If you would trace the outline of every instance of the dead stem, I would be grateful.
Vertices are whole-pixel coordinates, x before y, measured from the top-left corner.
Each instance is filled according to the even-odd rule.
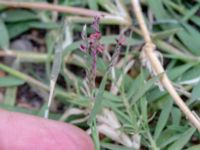
[[[154,52],[155,46],[151,39],[151,37],[144,20],[140,5],[138,0],[132,0],[133,10],[134,8],[135,15],[137,19],[142,32],[143,37],[146,43],[145,48],[144,46],[144,51],[146,55],[151,63],[152,67],[157,74],[159,74],[165,72],[165,71],[162,66],[155,54]],[[192,124],[200,131],[200,124],[199,117],[194,115],[181,98],[177,93],[171,82],[166,74],[163,74],[161,78],[160,77],[160,81],[167,90],[172,97],[175,102],[179,107]]]
[[[58,12],[64,13],[68,13],[80,15],[87,16],[95,17],[96,16],[103,16],[101,15],[108,16],[106,15],[110,16],[110,14],[98,11],[90,10],[82,8],[75,7],[63,6],[52,4],[39,2],[35,3],[31,2],[18,2],[14,1],[0,0],[0,5],[3,5],[9,7],[22,8],[31,9],[46,10]]]

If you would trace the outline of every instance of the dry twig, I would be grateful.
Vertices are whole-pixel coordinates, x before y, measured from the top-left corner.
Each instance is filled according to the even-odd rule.
[[[133,10],[134,8],[135,15],[137,19],[142,32],[143,37],[146,43],[144,50],[145,55],[146,55],[151,63],[152,67],[153,70],[158,74],[165,72],[165,71],[162,66],[155,54],[154,52],[155,46],[151,39],[151,37],[144,20],[140,5],[138,0],[132,0]],[[195,115],[194,115],[181,98],[177,93],[166,73],[164,73],[160,79],[160,81],[162,84],[167,90],[172,97],[175,102],[179,107],[192,124],[200,131],[200,124],[199,117]]]
[[[85,16],[90,16],[92,17],[104,15],[105,16],[110,16],[110,14],[102,12],[91,10],[86,9],[82,8],[75,7],[63,6],[52,4],[41,2],[34,3],[32,2],[18,2],[14,1],[0,0],[0,5],[9,6],[7,7],[23,8],[34,9],[43,10],[56,11],[54,12],[68,13],[80,15]]]

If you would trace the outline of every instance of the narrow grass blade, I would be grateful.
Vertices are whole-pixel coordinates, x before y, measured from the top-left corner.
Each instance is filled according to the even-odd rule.
[[[106,86],[108,73],[107,72],[104,76],[99,88],[99,90],[96,96],[94,106],[91,112],[88,122],[88,124],[91,124],[95,118],[97,114],[101,109],[103,100],[103,96],[105,87]]]
[[[127,147],[114,144],[105,143],[101,143],[101,147],[111,150],[137,150],[133,148],[129,148]]]
[[[192,8],[187,12],[185,14],[183,18],[182,17],[182,21],[186,22],[187,21],[194,15],[195,15],[195,14],[199,9],[200,4],[199,6],[199,4],[195,4],[197,5],[193,6],[193,8]]]
[[[179,109],[175,107],[173,107],[171,113],[172,117],[172,121],[173,125],[178,126],[179,125],[181,120],[182,114],[180,110],[181,109]]]
[[[9,87],[6,89],[5,100],[4,104],[11,106],[14,106],[16,101],[17,87],[16,87],[12,86],[14,87]]]
[[[62,51],[61,42],[57,48],[56,48],[54,61],[52,69],[52,71],[50,79],[50,91],[49,98],[46,111],[45,112],[44,117],[47,118],[48,118],[49,113],[49,109],[52,101],[53,100],[54,90],[57,79],[58,76],[60,71],[62,60]]]
[[[38,20],[39,18],[34,12],[26,10],[18,9],[12,9],[7,11],[6,11],[2,13],[2,19],[6,22],[11,22],[9,23],[14,22],[26,21],[31,20]]]
[[[191,137],[194,133],[196,130],[196,129],[192,127],[190,128],[183,133],[181,137],[168,148],[168,150],[182,150],[185,145],[187,144]]]
[[[20,23],[11,24],[7,26],[9,35],[11,39],[14,38],[15,38],[21,34],[29,30],[30,29],[29,22],[18,22]]]
[[[200,98],[200,91],[199,93],[200,89],[200,82],[198,82],[198,84],[194,86],[194,88],[192,90],[192,96],[191,101],[194,101]]]
[[[188,70],[181,76],[181,81],[180,79],[181,83],[184,83],[187,84],[185,83],[189,84],[190,83],[191,84],[198,83],[200,79],[199,75],[200,73],[200,66],[198,65],[197,65],[193,67]],[[194,83],[193,80],[196,79],[196,80]]]
[[[147,1],[149,6],[151,10],[154,14],[156,18],[161,20],[166,19],[171,19],[169,15],[165,9],[163,5],[162,0],[155,0],[157,1],[153,0],[149,0]]]
[[[9,36],[7,28],[3,20],[1,18],[0,21],[0,34],[1,32],[0,41],[0,47],[6,50],[9,48]]]
[[[143,97],[140,102],[140,108],[142,117],[145,124],[148,124],[148,117],[147,104],[148,104],[146,99],[147,98]]]
[[[200,144],[197,145],[193,146],[191,146],[190,148],[184,149],[187,150],[200,150]]]
[[[24,81],[17,78],[15,78],[11,76],[6,76],[8,77],[0,77],[0,87],[5,87],[16,86],[21,85],[25,83]]]
[[[132,97],[130,104],[131,102],[131,105],[135,104],[149,89],[153,86],[158,79],[160,75],[158,76],[156,76],[139,86],[134,95],[133,98]]]
[[[92,135],[94,142],[95,146],[95,150],[100,150],[100,144],[99,135],[97,129],[96,123],[96,119],[94,119],[91,125]]]
[[[90,9],[97,10],[98,9],[97,0],[88,0],[88,4],[90,8]]]
[[[170,115],[171,110],[173,105],[173,102],[171,98],[169,97],[167,97],[167,101],[164,105],[160,115],[157,123],[156,126],[154,135],[154,139],[157,140],[159,137],[162,131],[166,125],[168,119]]]

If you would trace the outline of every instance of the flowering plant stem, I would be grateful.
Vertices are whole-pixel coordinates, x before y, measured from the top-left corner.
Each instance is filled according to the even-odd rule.
[[[132,3],[136,18],[137,19],[142,32],[143,37],[146,43],[146,44],[144,47],[144,51],[146,55],[151,63],[152,67],[158,75],[159,74],[165,72],[161,64],[156,56],[154,52],[155,46],[151,39],[151,37],[144,20],[140,5],[138,0],[132,0]],[[175,102],[179,107],[192,124],[200,131],[200,121],[198,117],[199,116],[194,115],[178,94],[172,84],[166,73],[164,73],[160,79],[160,81],[162,84],[167,90]]]

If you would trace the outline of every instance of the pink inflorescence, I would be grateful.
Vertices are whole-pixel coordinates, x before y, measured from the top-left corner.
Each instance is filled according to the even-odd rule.
[[[99,53],[103,53],[104,49],[105,49],[103,44],[100,42],[101,36],[102,36],[100,31],[99,29],[100,17],[96,16],[94,19],[94,20],[91,26],[94,30],[94,32],[89,35],[89,39],[86,35],[86,31],[84,30],[82,31],[81,36],[84,43],[80,45],[80,50],[84,52],[87,52],[91,54],[93,60],[92,63],[92,71],[95,75],[96,71],[96,67],[97,55]]]

